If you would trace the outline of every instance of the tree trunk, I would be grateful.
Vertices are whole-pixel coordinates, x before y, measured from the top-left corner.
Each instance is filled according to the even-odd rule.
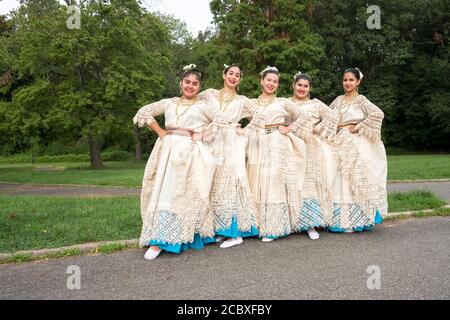
[[[96,139],[90,136],[89,140],[90,154],[91,168],[96,169],[102,168],[103,166],[103,162],[101,156],[101,146],[100,142]]]
[[[142,148],[139,137],[139,131],[137,127],[138,126],[133,126],[133,134],[135,142],[135,160],[137,161],[141,161],[142,159]]]

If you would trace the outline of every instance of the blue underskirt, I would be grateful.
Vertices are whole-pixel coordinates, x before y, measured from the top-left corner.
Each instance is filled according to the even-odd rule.
[[[320,203],[318,199],[314,198],[308,199],[304,198],[302,204],[300,211],[300,225],[297,230],[299,232],[308,231],[306,230],[312,229],[316,227],[325,227],[324,215]]]
[[[353,227],[352,229],[354,232],[358,232],[369,231],[373,230],[374,226],[377,225],[381,224],[383,221],[383,219],[381,215],[378,210],[376,212],[375,219],[374,223],[369,225],[357,227]],[[338,233],[343,233],[347,231],[345,228],[335,227],[327,227],[328,231]]]
[[[236,217],[233,217],[231,226],[227,229],[223,229],[219,230],[216,231],[216,235],[232,238],[243,237],[247,237],[258,236],[259,232],[257,228],[253,226],[252,226],[250,231],[241,231],[238,229],[238,225]]]
[[[169,244],[166,242],[158,241],[154,240],[150,241],[149,246],[157,246],[162,249],[169,252],[178,254],[191,248],[195,250],[200,250],[204,248],[204,245],[211,243],[216,243],[216,239],[213,237],[201,237],[197,232],[192,243]]]
[[[272,239],[276,239],[288,236],[292,233],[286,233],[286,234],[278,236],[272,235],[267,235],[263,237],[265,238]]]

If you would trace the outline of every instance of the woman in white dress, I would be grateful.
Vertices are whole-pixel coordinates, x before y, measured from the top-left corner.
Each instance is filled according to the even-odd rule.
[[[243,74],[241,69],[237,64],[224,65],[225,68],[223,72],[224,86],[221,90],[208,89],[198,95],[216,108],[225,113],[232,126],[238,131],[233,137],[234,153],[222,153],[213,155],[218,159],[218,163],[213,182],[210,199],[215,218],[214,228],[217,236],[229,239],[221,243],[220,248],[229,248],[242,243],[244,237],[258,236],[256,212],[252,199],[245,168],[245,147],[246,141],[239,124],[240,119],[251,117],[254,111],[253,106],[245,96],[236,93]]]
[[[338,130],[335,141],[335,161],[333,191],[333,199],[334,205],[332,218],[328,223],[329,231],[340,232],[349,232],[369,230],[375,225],[382,222],[382,218],[388,211],[386,183],[387,179],[387,162],[385,149],[381,137],[381,129],[384,113],[364,96],[357,92],[363,76],[358,68],[351,68],[344,71],[343,84],[345,94],[336,98],[330,107],[337,110],[339,115]]]
[[[297,223],[301,196],[300,191],[303,181],[306,165],[305,157],[306,149],[304,141],[299,137],[312,131],[310,117],[294,104],[285,98],[277,98],[275,94],[279,85],[280,74],[275,67],[267,67],[261,74],[262,94],[256,99],[250,100],[256,107],[253,119],[245,129],[248,136],[248,152],[247,171],[252,195],[258,211],[259,231],[264,242],[269,242],[281,237],[288,235],[298,228]]]
[[[306,146],[307,147],[306,156],[307,161],[305,179],[301,189],[302,196],[298,220],[299,228],[295,231],[307,231],[310,239],[314,240],[319,239],[319,234],[315,228],[318,227],[326,227],[326,221],[330,220],[332,213],[332,200],[330,182],[332,176],[329,171],[333,168],[332,153],[332,146],[330,143],[334,138],[336,133],[338,117],[335,109],[331,109],[321,101],[316,98],[310,100],[310,93],[312,86],[312,81],[310,75],[300,72],[294,76],[293,88],[294,92],[291,101],[304,111],[310,114],[312,123],[313,129],[306,138],[307,141]]]
[[[163,100],[141,107],[132,121],[140,127],[147,126],[159,135],[146,166],[143,181],[141,197],[141,213],[143,224],[140,240],[140,246],[150,246],[143,258],[150,260],[156,258],[162,250],[175,253],[179,253],[189,248],[202,249],[204,243],[215,242],[214,236],[213,215],[209,207],[209,198],[212,181],[216,165],[216,161],[204,142],[204,134],[206,128],[218,131],[227,126],[228,120],[222,113],[197,97],[201,84],[201,74],[194,64],[184,67],[180,83],[183,96]],[[164,114],[165,118],[165,129],[161,128],[153,117]],[[212,143],[220,143],[219,139]]]

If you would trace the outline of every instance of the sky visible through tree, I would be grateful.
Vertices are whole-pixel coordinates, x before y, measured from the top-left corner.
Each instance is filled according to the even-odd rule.
[[[152,11],[158,11],[164,14],[168,14],[172,15],[176,18],[185,21],[191,33],[195,36],[197,35],[199,31],[204,31],[211,24],[212,16],[209,7],[210,0],[197,0],[193,1],[179,0],[143,0],[143,5]],[[6,14],[19,6],[19,0],[0,0],[0,14]]]

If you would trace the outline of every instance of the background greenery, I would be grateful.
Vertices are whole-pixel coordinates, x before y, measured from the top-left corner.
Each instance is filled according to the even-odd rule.
[[[276,65],[282,73],[282,85],[277,95],[290,96],[292,75],[300,70],[313,76],[313,96],[329,103],[342,92],[341,79],[344,68],[358,66],[365,75],[360,91],[384,111],[383,139],[389,150],[448,152],[450,148],[450,51],[448,41],[450,30],[450,2],[446,0],[376,0],[381,9],[381,30],[370,30],[366,27],[368,1],[290,0],[212,0],[210,6],[214,19],[214,27],[193,37],[188,31],[185,24],[172,17],[147,12],[137,0],[84,1],[81,10],[81,29],[71,30],[66,27],[68,0],[62,5],[56,0],[23,0],[20,8],[9,16],[0,16],[0,156],[18,155],[34,160],[41,156],[80,154],[88,158],[92,167],[102,167],[105,159],[105,154],[140,159],[151,151],[156,136],[147,130],[137,130],[132,124],[131,119],[140,106],[163,98],[178,95],[178,72],[186,63],[196,63],[204,73],[203,87],[221,87],[223,64],[240,63],[246,73],[239,92],[253,98],[259,94],[258,72],[268,65]]]
[[[90,166],[88,156],[70,155],[63,156],[43,156],[37,158],[37,163],[33,164],[29,163],[28,158],[22,156],[8,157],[0,157],[0,182],[43,184],[63,184],[109,186],[140,187],[142,183],[142,177],[144,173],[145,162],[125,161],[104,161],[104,167],[98,170],[93,170]],[[450,179],[450,155],[393,155],[388,157],[388,180],[442,179]],[[109,154],[103,154],[105,159],[109,158]],[[84,156],[84,160],[79,159]]]

